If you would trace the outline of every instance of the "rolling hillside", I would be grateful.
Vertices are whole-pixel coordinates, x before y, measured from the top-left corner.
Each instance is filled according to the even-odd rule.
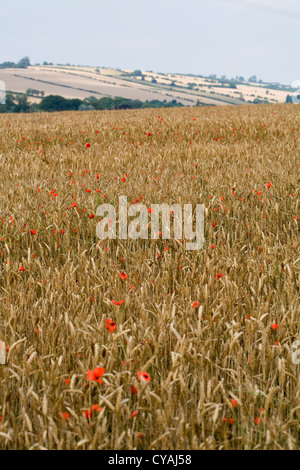
[[[194,75],[166,74],[150,72],[141,72],[125,70],[89,67],[61,66],[32,66],[26,69],[0,69],[0,80],[5,82],[7,91],[18,93],[26,93],[28,89],[32,89],[43,92],[44,96],[51,95],[58,95],[68,98],[75,98],[84,99],[92,96],[96,98],[107,97],[119,97],[133,99],[138,99],[142,101],[152,100],[169,101],[175,100],[186,106],[205,105],[211,106],[232,104],[237,105],[247,102],[258,102],[281,103],[286,101],[286,97],[292,90],[288,87],[276,84],[253,83],[226,79],[208,78]],[[37,97],[30,97],[30,101],[36,101]]]

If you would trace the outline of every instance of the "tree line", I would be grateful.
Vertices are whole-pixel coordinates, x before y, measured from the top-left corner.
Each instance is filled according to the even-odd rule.
[[[31,65],[29,57],[24,57],[18,62],[17,63],[8,61],[0,64],[0,69],[15,68],[25,69],[29,67]]]
[[[61,96],[55,95],[50,95],[45,97],[38,103],[29,103],[27,95],[7,93],[6,98],[6,103],[0,106],[0,113],[19,113],[42,112],[71,111],[107,110],[116,110],[133,109],[182,107],[183,105],[175,100],[169,102],[156,100],[148,101],[133,100],[119,97],[114,98],[108,97],[104,97],[100,99],[93,97],[87,98],[83,100],[77,99],[67,99]]]

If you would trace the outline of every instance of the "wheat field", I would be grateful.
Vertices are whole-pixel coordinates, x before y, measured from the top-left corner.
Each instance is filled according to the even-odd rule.
[[[300,391],[300,366],[292,361],[292,344],[300,339],[299,252],[299,109],[297,105],[261,105],[256,106],[18,115],[0,115],[0,286],[0,338],[6,345],[6,364],[0,365],[0,449],[109,450],[299,449]],[[176,240],[99,240],[96,235],[97,207],[105,202],[117,206],[120,195],[128,196],[129,205],[138,201],[150,208],[152,204],[205,204],[205,245],[200,251],[186,251],[184,242]]]

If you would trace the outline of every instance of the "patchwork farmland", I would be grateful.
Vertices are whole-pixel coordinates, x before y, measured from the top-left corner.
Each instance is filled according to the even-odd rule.
[[[150,72],[143,72],[135,77],[134,71],[109,69],[89,67],[55,66],[33,66],[26,69],[0,69],[0,80],[5,81],[7,91],[25,94],[28,89],[32,88],[44,93],[44,96],[53,95],[58,95],[68,98],[75,98],[84,99],[92,96],[98,99],[105,97],[119,97],[144,101],[149,100],[170,101],[174,100],[186,106],[205,105],[215,106],[220,105],[239,105],[258,100],[262,102],[266,101],[274,104],[285,102],[287,95],[291,92],[291,88],[279,84],[275,85],[242,81],[234,81],[177,74],[166,74]],[[36,101],[36,98],[31,97],[30,101]]]

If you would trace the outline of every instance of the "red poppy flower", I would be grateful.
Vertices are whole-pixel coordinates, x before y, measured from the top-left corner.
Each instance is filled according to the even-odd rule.
[[[109,319],[107,319],[106,322],[106,327],[109,331],[109,333],[113,333],[117,328],[117,326],[115,322]]]
[[[270,189],[272,185],[272,183],[270,182],[267,184],[267,188]]]
[[[278,330],[279,326],[278,324],[272,324],[272,329],[276,331]]]
[[[61,415],[61,417],[67,421],[70,417],[70,414],[66,412],[62,412]]]
[[[36,231],[35,230],[31,230],[30,234],[31,232],[31,235],[36,235]]]
[[[148,372],[138,372],[138,379],[142,382],[146,383],[151,381],[151,377],[146,373]]]
[[[95,381],[99,383],[99,384],[103,384],[103,382],[101,379],[105,371],[105,369],[103,368],[98,368],[100,367],[96,368],[95,367],[94,371],[88,370],[87,375],[87,380],[90,381]]]
[[[85,411],[84,410],[83,415],[85,415],[87,419],[88,419],[92,418],[95,411],[97,411],[99,414],[102,410],[103,412],[104,407],[101,407],[100,409],[99,405],[92,405],[92,406],[89,411]]]
[[[112,300],[111,302],[115,305],[118,306],[120,306],[125,303],[125,300],[119,301]]]
[[[90,148],[91,146],[90,142],[89,144],[88,142],[86,145],[86,148]]]
[[[197,302],[195,302],[192,306],[193,310],[194,309],[200,306],[200,304],[197,300]]]
[[[121,272],[120,275],[119,275],[122,280],[124,280],[128,279],[128,277],[126,273],[125,272]]]

